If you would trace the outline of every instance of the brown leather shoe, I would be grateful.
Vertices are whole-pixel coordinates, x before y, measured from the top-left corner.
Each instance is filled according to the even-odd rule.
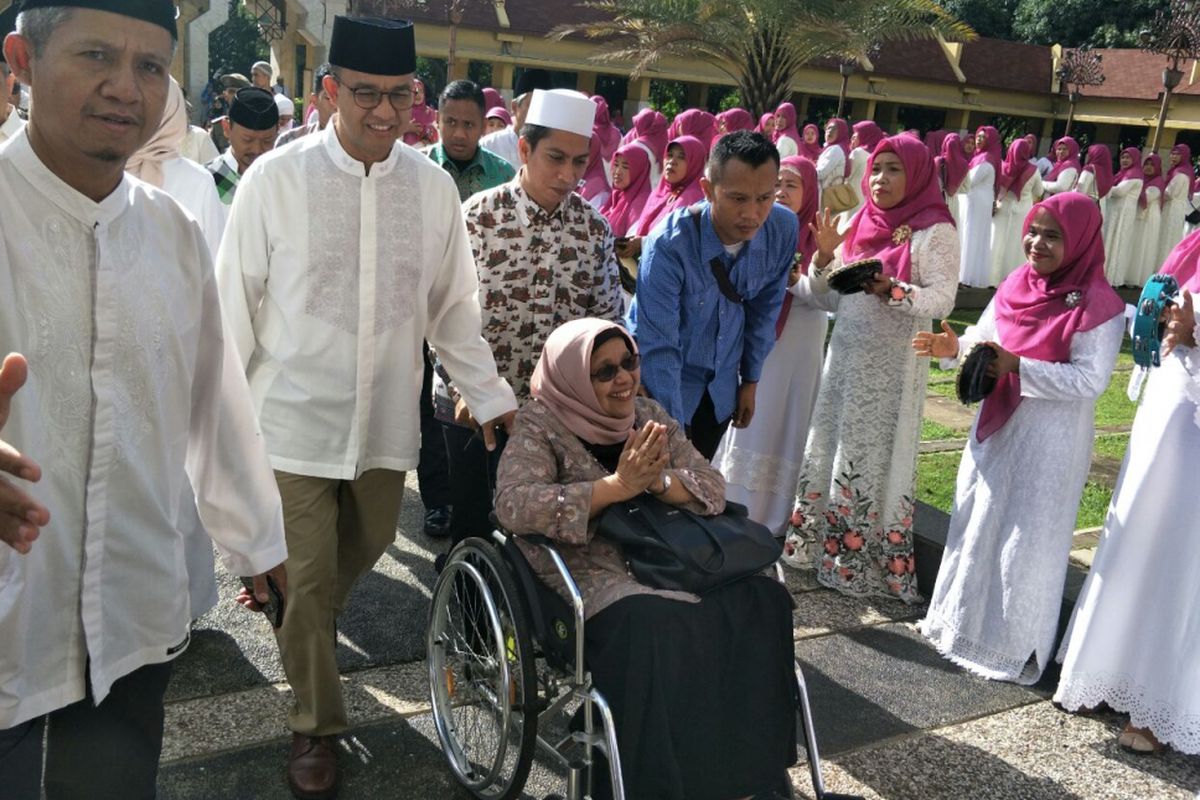
[[[336,796],[337,771],[336,752],[334,748],[335,736],[319,736],[313,737],[297,733],[293,733],[287,772],[288,785],[294,796],[303,800],[329,800]]]

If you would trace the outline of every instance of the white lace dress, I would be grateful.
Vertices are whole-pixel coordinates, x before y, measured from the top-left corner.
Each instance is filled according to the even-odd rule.
[[[1185,217],[1192,210],[1188,197],[1190,182],[1185,174],[1177,174],[1169,182],[1163,195],[1157,261],[1158,265],[1163,264],[1170,253],[1183,237],[1186,225]]]
[[[1134,250],[1137,227],[1138,203],[1143,183],[1141,179],[1126,179],[1114,185],[1107,198],[1107,208],[1105,238],[1106,265],[1105,272],[1110,284],[1114,286],[1122,286],[1132,282],[1131,277],[1138,272]]]
[[[959,281],[969,286],[984,287],[989,285],[992,257],[991,247],[993,211],[995,200],[994,185],[995,171],[989,162],[982,162],[969,170],[966,181],[967,189],[960,206],[961,256]]]
[[[1010,191],[1005,191],[993,218],[992,239],[992,263],[988,286],[998,286],[1009,273],[1026,262],[1022,243],[1024,220],[1032,207],[1035,196],[1040,196],[1042,192],[1041,178],[1035,171],[1022,188],[1019,199]]]
[[[1069,711],[1104,703],[1129,715],[1133,726],[1150,729],[1159,740],[1187,754],[1200,754],[1200,594],[1196,590],[1195,570],[1199,564],[1200,472],[1197,468],[1200,436],[1200,351],[1179,349],[1152,372],[1138,413],[1099,547],[1059,655],[1064,664],[1055,700]]]
[[[1020,369],[1022,401],[1005,425],[981,443],[972,428],[958,473],[955,500],[947,540],[930,607],[920,630],[943,656],[985,678],[1035,684],[1052,656],[1076,514],[1091,463],[1095,400],[1108,386],[1123,334],[1123,313],[1103,324],[1072,336],[1070,362],[1054,363],[1022,358]],[[978,341],[1004,342],[996,330],[992,304],[960,340],[960,357],[964,357]]]
[[[1147,204],[1145,208],[1138,207],[1134,222],[1133,239],[1128,270],[1124,277],[1125,285],[1143,286],[1151,275],[1155,273],[1161,264],[1158,258],[1158,244],[1161,225],[1161,190],[1155,187],[1150,187],[1145,191]]]
[[[823,363],[824,344],[828,326],[827,311],[836,311],[839,295],[832,292],[814,293],[807,275],[802,277],[790,290],[794,299],[784,328],[764,364],[756,393],[756,410],[750,426],[744,429],[729,428],[714,457],[713,463],[726,478],[726,499],[748,507],[750,518],[764,525],[779,537],[785,534],[795,499],[795,488],[801,468],[809,425],[818,394]]]
[[[912,537],[914,481],[921,415],[928,377],[929,362],[916,356],[910,342],[918,331],[930,329],[932,319],[946,316],[953,308],[957,289],[959,245],[953,225],[944,222],[913,234],[911,292],[905,300],[886,304],[875,297],[858,294],[841,297],[797,488],[797,503],[785,551],[785,563],[798,567],[816,567],[820,583],[850,595],[884,597],[914,603],[921,601],[916,584]],[[840,250],[831,267],[840,263]]]

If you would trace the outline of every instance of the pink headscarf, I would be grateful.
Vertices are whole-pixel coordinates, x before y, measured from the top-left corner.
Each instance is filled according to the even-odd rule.
[[[586,200],[591,201],[596,197],[610,190],[611,186],[605,167],[605,163],[602,154],[602,145],[598,136],[594,132],[589,141],[589,158],[578,193]]]
[[[965,152],[962,147],[960,135],[951,131],[943,140],[941,154],[937,159],[939,171],[944,182],[944,189],[947,194],[953,194],[960,186],[969,171],[969,163]]]
[[[1194,168],[1191,162],[1191,150],[1189,146],[1185,144],[1177,144],[1171,149],[1171,154],[1179,153],[1180,157],[1179,164],[1171,168],[1166,176],[1165,183],[1169,184],[1172,179],[1178,174],[1182,174],[1188,177],[1188,199],[1190,200],[1192,196],[1192,185],[1196,177]]]
[[[868,191],[863,208],[853,218],[842,248],[842,259],[845,263],[874,256],[883,262],[883,273],[904,282],[911,280],[911,236],[897,243],[892,236],[904,224],[914,233],[940,223],[954,223],[943,197],[933,160],[920,139],[902,134],[886,138],[878,145],[868,161],[867,174],[871,174],[875,157],[884,152],[894,153],[902,163],[906,178],[905,195],[899,204],[887,210],[878,207]]]
[[[674,184],[668,183],[665,171],[648,199],[637,223],[635,235],[644,237],[663,218],[676,209],[689,206],[703,199],[703,192],[699,181],[705,166],[707,149],[701,141],[691,136],[681,136],[668,143],[667,150],[672,145],[678,145],[683,148],[687,162],[686,174],[682,180]],[[664,165],[666,160],[664,151]]]
[[[414,92],[419,87],[423,97],[422,103],[418,105],[414,104],[411,110],[411,120],[422,127],[422,133],[406,132],[403,138],[404,143],[414,147],[423,143],[436,143],[439,139],[436,124],[436,113],[428,104],[428,98],[425,94],[425,85],[418,79],[414,79]]]
[[[593,318],[582,318],[565,323],[554,330],[547,339],[531,379],[531,397],[548,408],[571,433],[590,444],[611,445],[625,442],[633,430],[636,414],[632,411],[625,417],[612,417],[600,407],[591,378],[591,359],[596,339],[607,330],[616,329],[622,332],[631,352],[637,353],[636,344],[616,323]]]
[[[800,146],[803,137],[797,127],[797,113],[794,105],[790,102],[784,102],[779,105],[775,113],[777,118],[782,117],[784,121],[783,128],[777,127],[771,139],[776,142],[785,135],[790,138]]]
[[[941,155],[942,144],[949,132],[943,129],[935,129],[927,132],[924,137],[924,141],[932,156],[936,158]]]
[[[1095,176],[1097,194],[1100,199],[1106,197],[1112,187],[1114,180],[1111,152],[1107,146],[1102,144],[1090,145],[1086,156],[1086,164],[1082,170],[1090,172]]]
[[[853,131],[857,136],[858,140],[858,147],[862,147],[869,153],[873,153],[876,146],[885,137],[885,133],[874,121],[868,120],[864,120],[854,124]]]
[[[810,123],[804,126],[801,137],[798,141],[799,149],[799,155],[807,157],[815,164],[823,150],[821,129],[817,125]],[[804,138],[807,134],[810,128],[816,134],[814,142],[808,143]]]
[[[489,109],[497,107],[505,108],[506,104],[500,92],[491,87],[484,87],[482,90],[485,102],[485,106]]]
[[[1196,231],[1184,237],[1176,247],[1170,253],[1159,272],[1175,277],[1181,287],[1192,293],[1200,293],[1200,231]]]
[[[1154,168],[1153,175],[1146,177],[1143,170],[1143,182],[1142,189],[1139,199],[1139,208],[1147,208],[1147,190],[1152,187],[1157,188],[1160,192],[1159,202],[1160,208],[1163,201],[1162,193],[1165,189],[1165,182],[1163,178],[1161,157],[1155,153],[1147,157],[1142,163],[1143,167],[1146,162],[1151,163]]]
[[[614,186],[609,197],[600,209],[600,213],[607,219],[614,236],[620,237],[625,236],[639,218],[652,191],[650,180],[650,158],[646,150],[637,144],[631,142],[617,150],[614,159],[622,156],[629,164],[630,183],[624,190]]]
[[[975,153],[970,161],[969,168],[973,169],[980,164],[986,162],[992,165],[994,172],[993,178],[996,198],[1000,197],[999,179],[1001,174],[1003,155],[1003,148],[1001,138],[997,129],[991,126],[982,126],[977,130],[977,134],[981,131],[985,133],[987,143],[985,148],[981,150],[977,147]]]
[[[507,126],[512,126],[512,119],[510,114],[507,109],[497,106],[489,109],[485,116],[485,120],[488,118],[495,118],[501,120]]]
[[[1045,209],[1057,222],[1064,233],[1064,257],[1060,268],[1048,276],[1039,275],[1028,262],[1004,279],[993,298],[996,326],[1005,349],[1019,356],[1056,363],[1069,362],[1072,336],[1076,333],[1093,329],[1123,312],[1124,302],[1109,285],[1104,272],[1105,259],[1101,216],[1098,206],[1083,194],[1065,191],[1035,205],[1024,220],[1025,233],[1038,209]],[[977,439],[982,442],[1006,424],[1022,400],[1019,374],[1007,373],[983,402],[976,429]],[[1067,297],[1075,292],[1078,300],[1073,303]]]
[[[760,133],[767,135],[767,126],[769,122],[772,126],[770,135],[773,137],[775,114],[769,112],[761,115],[756,130]]]
[[[622,135],[620,131],[611,121],[610,110],[607,102],[603,96],[594,95],[590,98],[597,107],[593,129],[593,138],[599,138],[601,147],[601,159],[606,163],[612,159],[622,142]]]
[[[1064,145],[1069,149],[1066,158],[1056,161],[1046,177],[1047,180],[1054,180],[1060,173],[1069,168],[1076,170],[1077,174],[1082,169],[1079,159],[1080,147],[1074,138],[1068,136],[1061,138],[1055,142],[1054,148],[1056,152],[1059,145]]]
[[[811,160],[799,155],[783,158],[779,171],[790,171],[800,178],[803,188],[802,206],[797,212],[799,228],[796,254],[803,274],[808,274],[809,264],[817,246],[814,235],[809,226],[815,221],[819,208],[819,182],[815,166]],[[785,290],[784,299],[776,326],[776,339],[781,336],[795,298],[790,292]]]
[[[623,139],[622,144],[628,144],[638,140],[646,145],[657,160],[658,167],[662,165],[666,148],[668,143],[666,118],[659,112],[649,108],[636,113],[633,122],[633,126]]]
[[[754,121],[752,116],[749,111],[741,108],[732,108],[717,115],[718,124],[723,123],[727,133],[731,133],[742,130],[750,130],[754,129]]]
[[[169,82],[168,93],[161,121],[156,133],[126,162],[125,169],[131,174],[161,189],[164,180],[163,163],[181,156],[181,144],[188,130],[185,99],[180,85],[172,78]]]
[[[1010,145],[999,176],[997,180],[1001,191],[1007,190],[1019,199],[1024,186],[1037,170],[1036,166],[1031,160],[1031,156],[1029,142],[1022,138],[1014,140]]]
[[[1120,152],[1122,157],[1127,155],[1131,158],[1131,163],[1129,167],[1121,169],[1114,177],[1114,183],[1117,184],[1129,179],[1144,181],[1145,178],[1142,167],[1142,159],[1140,149],[1136,147],[1126,147]]]
[[[848,177],[852,169],[852,164],[849,157],[850,150],[849,145],[850,128],[846,120],[839,118],[833,118],[829,121],[834,125],[837,132],[837,138],[835,142],[825,147],[837,147],[841,149],[845,158],[844,167],[844,173],[843,177]]]
[[[667,131],[668,140],[673,140],[683,136],[691,136],[697,139],[704,145],[706,154],[716,135],[716,117],[707,111],[692,108],[684,111],[675,117]]]

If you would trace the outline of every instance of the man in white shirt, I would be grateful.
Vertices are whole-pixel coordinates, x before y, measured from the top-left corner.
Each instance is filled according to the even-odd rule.
[[[0,795],[21,800],[39,798],[43,764],[48,799],[153,798],[163,731],[163,701],[172,659],[187,646],[190,617],[180,505],[188,482],[194,487],[201,516],[231,573],[254,577],[256,597],[268,599],[267,576],[286,592],[285,547],[280,503],[236,353],[224,333],[217,290],[206,246],[197,225],[167,195],[123,173],[125,162],[156,130],[163,113],[175,40],[175,8],[172,0],[25,0],[16,33],[5,40],[6,58],[19,80],[30,87],[37,111],[24,131],[0,147],[0,352],[11,353],[0,374],[1,469],[9,473],[0,493]]]
[[[518,144],[519,136],[524,124],[534,90],[549,90],[551,86],[549,73],[539,68],[524,71],[518,80],[511,106],[513,122],[512,126],[483,137],[479,144],[509,162],[514,168],[519,170],[522,164]]]
[[[394,538],[406,471],[417,467],[420,442],[418,394],[422,379],[422,337],[435,347],[474,417],[484,421],[482,437],[494,443],[496,427],[510,422],[517,406],[511,388],[498,376],[490,350],[482,338],[477,279],[454,182],[437,164],[396,140],[414,100],[415,44],[411,22],[335,17],[325,86],[338,110],[328,128],[258,159],[241,183],[216,263],[222,306],[247,372],[283,502],[289,553],[290,606],[277,638],[295,702],[288,721],[293,735],[287,778],[297,797],[329,797],[336,791],[336,737],[348,727],[335,655],[335,621],[357,579],[370,570]]]
[[[231,205],[242,175],[259,156],[273,149],[278,132],[279,120],[279,109],[275,101],[275,96],[263,89],[248,87],[237,91],[227,116],[221,123],[230,146],[217,158],[205,165],[213,176],[218,193],[223,204],[227,207]]]

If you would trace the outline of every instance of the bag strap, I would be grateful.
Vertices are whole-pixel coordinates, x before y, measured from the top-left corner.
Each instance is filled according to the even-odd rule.
[[[744,300],[732,282],[725,264],[719,256],[714,256],[708,264],[722,294],[729,300],[738,305],[744,305]],[[699,203],[689,208],[689,215],[693,222],[698,238],[701,234],[700,207]]]

